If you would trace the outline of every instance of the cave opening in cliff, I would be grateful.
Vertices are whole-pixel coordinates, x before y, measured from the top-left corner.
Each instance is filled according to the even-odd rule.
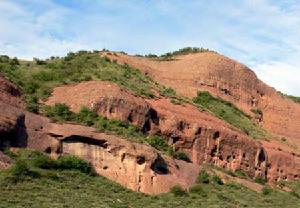
[[[219,138],[220,136],[220,132],[218,131],[216,131],[213,136],[214,141],[215,140]]]
[[[136,160],[139,165],[141,165],[145,163],[145,157],[143,156],[137,156],[137,159]]]
[[[260,152],[258,156],[258,165],[260,165],[264,162],[266,161],[266,157],[264,151],[262,150],[260,150]]]
[[[154,109],[150,108],[146,116],[146,119],[144,124],[142,128],[142,132],[145,133],[151,130],[151,124],[153,124],[158,125],[159,123],[159,118],[157,113]]]
[[[79,143],[83,143],[92,145],[96,145],[104,148],[107,148],[107,141],[105,140],[96,139],[91,137],[82,136],[78,135],[72,135],[68,137],[66,137],[61,141],[64,143],[75,143],[75,142]]]
[[[160,156],[159,155],[151,165],[151,169],[158,174],[163,175],[165,175],[169,173],[168,166],[164,159]]]

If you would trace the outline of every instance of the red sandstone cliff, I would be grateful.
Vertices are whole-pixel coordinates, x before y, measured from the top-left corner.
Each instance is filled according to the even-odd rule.
[[[178,184],[186,188],[190,187],[195,180],[199,171],[199,164],[208,163],[232,170],[242,170],[252,177],[265,177],[271,182],[282,180],[300,179],[300,155],[297,149],[293,149],[277,141],[256,141],[230,125],[206,112],[201,112],[194,106],[189,104],[179,105],[174,105],[167,99],[161,98],[154,100],[140,98],[110,82],[92,81],[55,88],[52,95],[45,104],[51,105],[58,103],[66,103],[74,112],[78,112],[82,106],[88,107],[99,114],[108,118],[121,120],[137,126],[146,133],[161,133],[174,148],[185,152],[189,155],[193,163],[175,160],[149,146],[130,142],[116,136],[96,132],[93,128],[70,124],[54,124],[44,117],[24,111],[21,103],[20,94],[16,87],[0,76],[1,80],[0,85],[0,146],[26,147],[47,152],[55,157],[61,154],[75,154],[92,163],[98,173],[136,191],[141,191],[147,193],[157,193],[166,192],[173,186]],[[233,102],[249,114],[252,108],[260,108],[263,112],[263,118],[262,125],[273,133],[286,137],[290,143],[299,145],[299,109],[298,105],[277,95],[276,91],[258,80],[254,73],[244,66],[229,59],[214,53],[203,53],[178,57],[175,61],[161,62],[118,54],[112,57],[122,63],[129,63],[145,72],[161,83],[174,88],[183,95],[192,97],[196,95],[197,90],[206,90]],[[10,161],[0,151],[0,168],[8,166]],[[294,132],[285,132],[277,125],[287,126],[286,130],[294,130]],[[289,114],[285,115],[287,109]]]
[[[254,72],[244,65],[226,57],[213,52],[198,53],[180,56],[176,56],[174,60],[168,61],[159,61],[152,59],[125,55],[120,53],[102,53],[101,56],[107,56],[112,59],[117,61],[122,64],[126,63],[140,70],[151,77],[156,81],[162,84],[173,88],[182,95],[190,97],[195,97],[198,90],[203,91],[208,91],[215,95],[220,97],[233,103],[241,109],[251,115],[251,109],[260,109],[264,113],[260,124],[270,132],[275,134],[281,137],[285,137],[291,143],[300,147],[300,105],[290,100],[279,95],[275,89],[267,85],[258,79]]]

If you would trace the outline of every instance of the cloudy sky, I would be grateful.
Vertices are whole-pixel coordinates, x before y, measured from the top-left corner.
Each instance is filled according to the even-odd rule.
[[[31,59],[35,57],[44,58],[54,55],[64,56],[68,51],[87,50],[107,48],[111,50],[121,50],[132,54],[163,53],[187,46],[192,46],[209,48],[244,63],[254,70],[262,80],[279,90],[286,93],[300,96],[300,0],[169,0],[0,0],[0,53],[25,59]]]

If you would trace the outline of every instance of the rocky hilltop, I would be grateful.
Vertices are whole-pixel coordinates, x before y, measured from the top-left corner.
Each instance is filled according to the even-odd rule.
[[[53,158],[58,158],[63,155],[75,155],[89,162],[97,173],[130,189],[150,194],[156,194],[167,192],[176,185],[188,190],[194,185],[201,169],[208,165],[219,170],[242,173],[249,178],[248,182],[240,182],[253,188],[254,180],[262,180],[274,185],[282,181],[298,180],[300,176],[300,105],[281,95],[273,88],[268,86],[258,79],[252,70],[237,62],[214,52],[207,51],[182,55],[175,55],[168,58],[131,56],[122,53],[108,52],[82,52],[70,53],[64,58],[54,58],[44,61],[11,63],[7,57],[1,58],[0,93],[0,148],[29,148],[47,153]],[[7,168],[13,163],[9,157],[0,151],[0,168]],[[223,172],[220,176],[224,182],[226,177]]]

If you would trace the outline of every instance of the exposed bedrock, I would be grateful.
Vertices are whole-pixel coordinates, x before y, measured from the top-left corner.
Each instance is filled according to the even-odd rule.
[[[267,176],[267,155],[264,149],[261,145],[237,130],[230,127],[222,121],[204,112],[200,112],[197,108],[191,105],[187,104],[184,106],[178,105],[174,105],[165,99],[160,100],[149,101],[154,109],[156,109],[160,118],[159,128],[162,134],[169,138],[169,144],[173,146],[175,149],[179,149],[189,154],[192,161],[197,164],[208,163],[234,171],[241,170],[248,174],[249,176],[254,178],[258,176],[264,178]]]
[[[258,177],[267,178],[271,181],[281,180],[283,178],[269,169],[270,164],[278,160],[268,159],[268,153],[261,144],[219,119],[205,112],[201,112],[195,107],[189,104],[181,105],[174,105],[167,99],[147,100],[134,96],[130,92],[120,89],[117,85],[107,82],[93,81],[72,85],[64,86],[56,88],[46,104],[51,105],[58,102],[65,103],[69,105],[74,112],[79,111],[82,106],[87,106],[95,110],[99,114],[111,119],[116,119],[131,123],[138,126],[146,132],[152,133],[159,132],[168,139],[168,143],[178,150],[182,150],[188,154],[193,162],[197,164],[208,163],[234,171],[239,170],[243,171],[253,178]],[[294,176],[295,166],[288,165],[288,167],[283,167]],[[275,151],[274,155],[280,155],[280,151]],[[277,157],[272,154],[272,158]],[[296,161],[295,164],[300,164]]]
[[[144,99],[133,95],[133,94],[113,83],[102,81],[90,81],[77,84],[64,86],[55,88],[51,96],[46,103],[48,105],[53,105],[56,103],[64,103],[70,106],[71,110],[78,113],[83,105],[93,110],[99,114],[108,118],[109,119],[115,119],[131,123],[137,126],[144,131],[154,130],[159,121],[155,110],[150,107]]]
[[[2,73],[0,73],[0,101],[16,107],[22,108],[24,105],[24,104],[21,98],[21,93],[17,87],[6,79]]]
[[[252,115],[257,122],[271,133],[285,138],[286,140],[300,148],[300,105],[281,95],[273,88],[267,85],[258,79],[254,72],[246,66],[234,60],[213,52],[196,53],[179,56],[175,56],[173,60],[165,61],[159,61],[143,57],[132,56],[118,53],[101,52],[100,56],[105,56],[122,64],[128,64],[140,70],[149,76],[154,80],[166,86],[174,88],[180,94],[192,98],[196,96],[198,91],[208,91],[214,95],[222,98],[234,104],[242,110],[250,115]],[[252,113],[254,109],[259,109],[261,114]]]
[[[0,109],[7,109],[0,111],[0,135],[1,147],[25,147],[45,152],[49,154],[53,157],[57,157],[64,154],[69,154],[76,155],[86,160],[92,164],[97,173],[119,183],[124,186],[133,190],[151,194],[155,194],[167,192],[175,185],[179,185],[187,189],[194,184],[199,172],[199,166],[195,164],[174,159],[145,144],[134,143],[116,136],[96,132],[94,128],[70,124],[59,124],[51,123],[47,118],[23,111],[9,105],[0,103]],[[6,157],[0,151],[0,168],[6,168],[9,164]]]
[[[193,185],[199,172],[199,166],[182,161],[176,160],[164,155],[150,146],[131,142],[114,136],[101,133],[95,133],[93,128],[67,124],[64,125],[54,124],[49,131],[49,136],[54,137],[59,141],[59,150],[58,154],[69,154],[76,155],[90,162],[99,174],[119,183],[124,186],[133,190],[151,194],[155,194],[167,192],[175,185],[179,185],[186,189]]]

